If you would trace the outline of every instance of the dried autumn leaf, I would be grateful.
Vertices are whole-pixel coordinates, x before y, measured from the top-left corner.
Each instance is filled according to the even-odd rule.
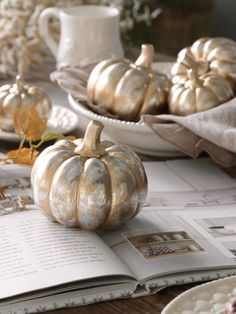
[[[72,141],[73,141],[78,137],[71,135],[67,135],[69,136],[65,136],[65,139]]]
[[[44,142],[55,140],[58,140],[65,139],[64,135],[63,135],[59,133],[46,133],[42,135],[41,140]]]
[[[34,105],[30,107],[18,110],[14,113],[13,119],[14,123],[15,133],[22,138],[24,137],[25,138],[29,141],[34,141],[39,140],[47,128],[47,124],[45,120],[41,117],[39,115]]]
[[[8,158],[12,160],[14,163],[30,165],[33,165],[39,153],[38,151],[34,150],[32,155],[32,150],[29,148],[23,148],[20,150],[12,150],[7,153]]]
[[[45,133],[41,138],[41,140],[43,143],[49,141],[55,140],[58,141],[63,139],[70,140],[72,141],[76,139],[76,136],[71,135],[65,136],[63,134],[59,133]]]

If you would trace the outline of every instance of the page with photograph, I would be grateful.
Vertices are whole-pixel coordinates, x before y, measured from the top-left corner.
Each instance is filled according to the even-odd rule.
[[[0,216],[2,215],[30,209],[34,209],[36,208],[34,204],[31,186],[30,175],[31,171],[31,167],[22,165],[8,164],[0,166]]]
[[[38,210],[31,210],[7,215],[1,216],[0,223],[0,299],[9,298],[21,294],[47,288],[73,283],[80,281],[83,283],[83,287],[86,287],[86,280],[93,280],[93,286],[100,279],[104,284],[107,278],[109,279],[108,283],[121,283],[134,281],[130,271],[99,237],[96,233],[83,231],[78,229],[69,229],[50,221]]]
[[[223,206],[221,208],[217,207],[215,210],[209,211],[206,207],[205,211],[200,213],[196,211],[192,211],[188,213],[179,213],[179,217],[192,227],[199,231],[208,241],[212,243],[226,256],[232,259],[232,260],[236,260],[236,218],[235,205],[228,205],[227,207]]]
[[[138,216],[117,231],[102,233],[102,238],[130,269],[139,281],[144,281],[151,278],[179,273],[209,270],[211,269],[236,268],[236,262],[224,254],[213,242],[209,242],[198,230],[187,224],[184,220],[180,219],[176,213],[159,211],[154,207],[148,210],[140,212]]]

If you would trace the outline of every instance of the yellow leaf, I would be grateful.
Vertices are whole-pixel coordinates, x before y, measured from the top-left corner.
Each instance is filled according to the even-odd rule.
[[[32,106],[30,107],[21,109],[16,111],[13,118],[14,123],[15,133],[22,138],[24,137],[29,141],[35,141],[40,139],[42,135],[46,130],[47,128],[47,124],[45,120],[41,117],[39,116],[35,107],[36,106]]]
[[[20,150],[13,150],[8,152],[7,154],[8,158],[12,160],[15,163],[22,164],[33,165],[33,164],[37,157],[39,153],[38,151],[34,150],[32,155],[32,150],[29,148],[23,148]]]

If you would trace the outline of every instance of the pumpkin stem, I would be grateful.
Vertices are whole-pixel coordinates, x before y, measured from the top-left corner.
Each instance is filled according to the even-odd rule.
[[[191,87],[196,88],[201,87],[202,85],[201,81],[198,77],[197,73],[194,70],[190,69],[186,71],[188,72],[187,73],[191,86]]]
[[[104,127],[102,123],[96,120],[94,120],[89,123],[85,133],[85,135],[82,143],[75,149],[75,153],[79,154],[80,156],[92,158],[93,157],[100,157],[106,154],[107,153],[102,144],[100,140],[100,136],[103,128]]]
[[[143,44],[141,47],[141,53],[137,60],[136,59],[135,65],[139,67],[145,68],[150,69],[153,61],[154,53],[154,49],[153,45],[149,44]]]
[[[22,90],[24,87],[24,83],[20,75],[17,75],[15,81],[16,86],[18,90]]]
[[[179,63],[181,63],[197,72],[199,74],[203,74],[207,72],[209,67],[208,62],[199,62],[194,60],[194,57],[192,53],[190,48],[188,47],[189,48],[185,48],[178,54],[177,61]]]

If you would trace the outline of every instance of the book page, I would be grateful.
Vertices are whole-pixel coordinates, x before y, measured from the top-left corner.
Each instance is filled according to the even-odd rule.
[[[230,188],[228,189],[211,190],[201,191],[194,191],[166,192],[154,193],[150,196],[145,205],[144,209],[148,209],[150,206],[154,206],[160,210],[162,209],[164,210],[168,209],[171,210],[179,208],[182,209],[192,209],[194,208],[200,210],[205,210],[206,208],[210,209],[215,210],[216,207],[219,207],[231,205],[236,205],[236,188]]]
[[[132,271],[138,281],[144,281],[151,278],[173,274],[203,270],[230,268],[235,268],[236,264],[235,260],[226,255],[215,242],[209,240],[198,230],[181,218],[176,211],[168,212],[159,211],[154,207],[147,210],[141,211],[139,215],[120,229],[116,231],[103,233],[102,236],[104,240]],[[182,217],[185,211],[182,211]]]
[[[236,217],[235,206],[228,206],[226,207],[216,208],[212,211],[208,210],[204,211],[204,213],[195,211],[184,213],[178,213],[179,217],[183,219],[186,223],[194,228],[199,232],[210,242],[217,246],[220,251],[227,256],[232,259],[236,260]]]
[[[30,166],[14,164],[0,164],[0,216],[7,214],[14,213],[20,211],[31,209],[35,209],[36,207],[34,203],[31,185],[30,177],[32,168]]]
[[[144,166],[148,177],[149,189],[152,192],[166,192],[189,191],[199,191],[224,189],[236,187],[236,180],[232,179],[207,157],[195,160],[191,159],[180,159],[171,161],[159,162],[144,162]]]
[[[145,208],[154,205],[159,209],[184,208],[186,209],[195,207],[199,208],[232,204],[236,204],[236,194],[235,190],[236,186],[236,180],[230,177],[208,158],[203,158],[196,160],[177,160],[162,162],[145,162],[144,164],[148,177],[149,190]]]
[[[232,251],[228,253],[217,241],[211,240],[191,218],[191,213],[195,211],[200,217],[209,211],[214,218],[216,211],[223,212],[228,208],[235,208],[236,202],[236,180],[231,178],[208,158],[203,158],[198,160],[178,160],[162,162],[145,162],[144,165],[148,176],[149,188],[148,198],[145,206],[136,218],[128,223],[121,230],[103,234],[103,238],[114,251],[129,267],[140,281],[156,276],[162,277],[173,274],[200,270],[205,271],[212,269],[235,268],[235,259],[231,256],[235,246],[233,241],[227,241],[228,249]],[[189,212],[189,219],[182,219]]]
[[[72,282],[94,278],[94,281],[100,277],[109,276],[125,276],[126,280],[131,280],[131,274],[125,266],[95,233],[91,232],[82,231],[78,229],[70,229],[49,221],[38,209],[0,216],[0,299],[9,297],[28,292]]]

